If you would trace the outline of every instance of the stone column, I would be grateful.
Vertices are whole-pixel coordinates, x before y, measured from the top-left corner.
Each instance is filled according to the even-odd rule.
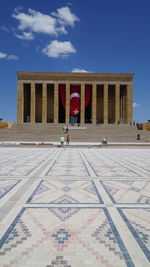
[[[96,119],[97,119],[96,117],[97,113],[96,115],[97,107],[97,86],[95,81],[92,85],[92,124],[96,124]]]
[[[118,124],[116,123],[120,122],[120,85],[118,82],[115,86],[115,123]]]
[[[81,95],[80,102],[80,123],[83,124],[84,124],[85,120],[85,84],[81,83],[81,86],[80,91],[81,89],[80,97]]]
[[[107,124],[108,122],[108,85],[106,82],[104,85],[104,124]]]
[[[129,124],[132,120],[132,114],[133,110],[132,103],[132,83],[128,83],[127,85],[127,89],[126,93],[127,91],[126,100],[126,123],[127,123]]]
[[[17,122],[19,123],[23,123],[24,121],[24,101],[23,86],[23,82],[20,80],[18,80],[18,88],[17,103]]]
[[[47,123],[47,84],[44,82],[42,85],[42,123]]]
[[[59,89],[58,82],[55,82],[54,85],[54,123],[58,123],[58,111],[59,97]]]
[[[66,116],[65,120],[66,124],[69,124],[70,122],[70,85],[67,81],[66,86]]]
[[[31,106],[30,117],[31,117],[30,121],[31,123],[35,123],[35,83],[33,82],[31,82]]]

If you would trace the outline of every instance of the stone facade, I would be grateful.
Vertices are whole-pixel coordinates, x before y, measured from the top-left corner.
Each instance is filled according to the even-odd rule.
[[[121,73],[80,73],[36,72],[17,72],[18,82],[17,120],[19,123],[29,122],[34,123],[38,122],[47,123],[59,123],[63,122],[67,124],[70,123],[70,85],[76,84],[80,85],[80,110],[79,123],[83,124],[87,122],[95,124],[98,123],[122,123],[129,124],[132,120],[132,94],[133,74]],[[60,91],[58,87],[62,84],[65,84],[66,92],[66,102],[65,111],[61,109]],[[90,104],[87,110],[85,108],[85,85],[89,83],[92,87],[91,99]]]

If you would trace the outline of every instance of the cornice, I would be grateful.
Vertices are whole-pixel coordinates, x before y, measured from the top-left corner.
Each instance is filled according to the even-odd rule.
[[[81,73],[63,72],[17,72],[17,76],[18,80],[41,80],[45,81],[49,80],[56,81],[99,81],[133,81],[134,74],[132,73]]]

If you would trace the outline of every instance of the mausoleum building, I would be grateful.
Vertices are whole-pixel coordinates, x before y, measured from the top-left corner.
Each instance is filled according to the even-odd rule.
[[[72,124],[77,123],[81,124],[90,123],[94,124],[99,123],[108,124],[112,123],[117,124],[129,124],[132,120],[132,100],[133,74],[123,73],[83,73],[61,72],[17,72],[18,82],[17,118],[17,123],[61,123]]]

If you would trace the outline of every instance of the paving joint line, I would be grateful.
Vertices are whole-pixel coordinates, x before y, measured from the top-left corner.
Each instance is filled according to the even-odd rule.
[[[118,231],[121,239],[125,245],[125,246],[135,265],[136,266],[142,266],[140,265],[139,265],[139,261],[142,257],[142,261],[146,267],[148,262],[146,257],[141,251],[133,236],[125,222],[123,220],[117,208],[117,205],[113,203],[111,199],[107,193],[104,189],[102,185],[99,181],[93,181],[93,182],[97,188],[99,194],[102,194],[102,199],[103,199],[105,204],[109,203],[107,204],[109,205],[105,208],[112,221],[114,225]],[[91,174],[94,176],[96,175],[93,173],[95,172],[91,171],[91,167],[89,164],[88,160],[86,158],[85,162],[86,166]],[[130,245],[128,242],[129,239],[134,245],[131,247],[135,248],[131,252]],[[125,231],[127,233],[128,233],[129,238],[126,240],[126,236],[124,236]],[[83,155],[82,159],[84,160],[85,158]],[[137,254],[141,256],[139,256],[137,257]],[[118,218],[116,221],[116,217]],[[129,206],[132,207],[132,205]],[[127,266],[129,266],[128,263]],[[115,216],[114,214],[115,212]]]
[[[119,160],[121,159],[118,159],[116,155],[114,155],[112,156],[116,159],[114,161],[116,162],[117,161],[124,166],[126,166],[126,165],[131,168],[132,167],[134,171],[135,173],[136,171],[136,173],[140,171],[140,176],[142,177],[146,176],[144,175],[150,176],[150,173],[148,171],[144,170],[139,167],[134,165],[134,164],[127,161],[123,159]],[[109,154],[106,154],[107,157],[112,160],[112,159]]]
[[[28,190],[30,186],[34,184],[34,183],[38,176],[38,179],[40,179],[39,175],[41,171],[41,168],[43,171],[43,168],[49,164],[49,162],[50,158],[54,156],[57,152],[55,149],[54,153],[51,154],[46,161],[46,162],[43,163],[41,167],[33,176],[28,178],[26,182],[26,184],[25,182],[19,190],[18,188],[18,190],[15,195],[14,195],[6,202],[4,204],[1,208],[0,211],[0,223],[6,217],[10,210],[14,208],[15,207],[15,203],[18,203],[16,202],[21,200],[20,199]]]

